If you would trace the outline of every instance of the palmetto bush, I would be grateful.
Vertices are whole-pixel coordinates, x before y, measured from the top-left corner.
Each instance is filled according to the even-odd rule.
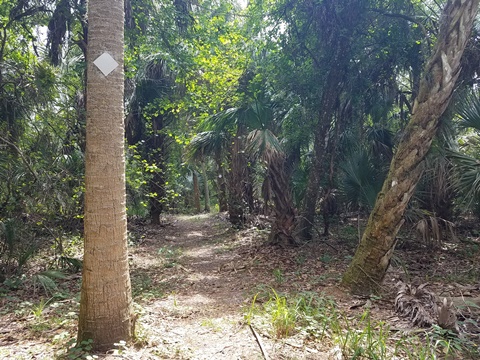
[[[381,188],[383,181],[383,175],[377,172],[371,157],[365,149],[358,148],[351,151],[340,165],[342,172],[342,176],[340,180],[340,190],[348,207],[355,209],[372,209],[375,203],[376,197]]]
[[[472,95],[460,105],[458,112],[460,121],[459,126],[463,133],[459,140],[460,149],[454,149],[449,152],[449,156],[452,160],[456,172],[455,187],[462,196],[462,205],[473,210],[476,215],[480,217],[480,143],[480,99],[478,95]]]

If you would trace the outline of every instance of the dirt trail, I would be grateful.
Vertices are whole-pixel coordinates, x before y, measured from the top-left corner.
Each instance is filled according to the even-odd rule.
[[[140,319],[140,332],[145,331],[148,337],[149,344],[144,347],[144,358],[199,359],[264,359],[260,348],[249,326],[245,325],[244,318],[256,286],[265,281],[265,275],[255,265],[254,241],[251,236],[238,236],[217,216],[200,215],[193,217],[177,217],[171,219],[172,224],[162,229],[149,229],[139,250],[134,252],[134,264],[132,273],[134,277],[149,272],[155,279],[156,285],[169,294],[159,299],[152,298],[143,302],[143,313]],[[271,359],[319,359],[326,358],[318,353],[310,354],[300,347],[293,347],[263,336],[262,341]],[[163,263],[163,269],[154,262],[145,262],[146,258],[154,258],[156,254],[170,254],[170,259]]]
[[[106,354],[96,354],[96,359],[123,359],[138,360],[161,359],[229,359],[264,359],[258,342],[244,318],[250,308],[253,296],[260,292],[266,301],[272,288],[280,292],[311,291],[317,293],[336,288],[336,269],[330,264],[328,268],[318,259],[329,254],[324,245],[292,249],[279,249],[264,245],[265,231],[254,229],[235,232],[226,220],[218,215],[170,216],[163,227],[132,223],[129,230],[131,274],[135,311],[138,315],[136,326],[137,341],[135,345],[120,346]],[[36,287],[15,291],[0,299],[0,359],[84,359],[90,350],[82,348],[66,350],[75,343],[79,303],[80,273],[75,273],[58,282],[65,298],[47,297]],[[270,327],[256,328],[270,359],[326,359],[322,344],[309,342],[290,336],[285,339],[277,339],[270,334]],[[342,298],[331,293],[340,303]]]
[[[318,338],[300,329],[279,340],[273,333],[273,327],[266,310],[272,297],[272,289],[294,301],[296,295],[302,294],[306,300],[311,293],[318,299],[334,300],[336,310],[351,319],[351,325],[364,314],[367,301],[350,296],[338,288],[337,284],[350,258],[351,250],[356,245],[356,228],[340,223],[337,238],[307,243],[297,248],[276,248],[265,244],[266,230],[252,229],[234,232],[226,220],[217,215],[175,216],[169,217],[163,227],[131,223],[129,234],[132,289],[137,315],[136,327],[137,341],[134,345],[120,346],[106,354],[96,354],[96,359],[127,359],[131,360],[174,359],[209,360],[264,359],[257,340],[245,320],[255,293],[257,307],[262,313],[254,313],[253,323],[271,360],[292,359],[337,359],[335,342],[328,336]],[[0,359],[84,359],[89,349],[66,349],[75,342],[79,305],[78,300],[80,273],[74,273],[58,283],[60,292],[55,298],[42,292],[38,285],[29,287],[26,276],[24,287],[0,297]],[[393,290],[370,304],[372,319],[386,321],[397,329],[411,329],[408,320],[398,318],[394,311],[395,282],[404,271],[403,267],[392,267],[386,285]],[[430,274],[446,278],[450,274],[448,264],[459,260],[445,251],[432,256]],[[467,286],[437,282],[431,286],[439,293],[448,291],[451,296],[478,296],[478,285]],[[398,256],[409,260],[408,269],[421,282],[426,271],[417,267],[425,264],[426,258],[423,252],[413,253],[407,249],[404,253],[399,250]],[[472,267],[472,262],[465,261],[461,264],[465,270]],[[348,242],[347,229],[353,230],[352,241]]]
[[[243,325],[244,301],[251,285],[254,281],[254,276],[245,265],[241,255],[231,247],[236,246],[234,233],[217,218],[206,216],[177,217],[172,225],[149,234],[141,248],[141,253],[170,253],[172,263],[164,264],[162,287],[170,294],[165,298],[146,301],[140,327],[146,328],[157,356],[175,358],[202,359],[259,359],[263,358],[258,345],[249,328]],[[136,261],[142,261],[144,256],[137,254]]]

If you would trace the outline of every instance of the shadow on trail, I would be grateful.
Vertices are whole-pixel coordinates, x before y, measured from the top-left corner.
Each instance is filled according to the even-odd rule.
[[[165,301],[165,299],[153,299],[162,295],[174,295],[176,304],[193,305],[197,306],[201,303],[207,306],[199,311],[223,316],[227,312],[238,312],[251,287],[256,283],[255,274],[246,264],[250,257],[248,250],[254,244],[243,241],[240,244],[229,224],[214,216],[204,216],[188,217],[179,217],[174,225],[164,228],[151,228],[144,245],[146,254],[159,260],[148,265],[140,263],[132,268],[132,278],[134,293],[139,298],[147,294],[151,301]]]

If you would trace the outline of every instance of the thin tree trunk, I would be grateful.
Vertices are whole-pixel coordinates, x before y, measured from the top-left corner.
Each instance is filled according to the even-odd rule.
[[[351,47],[350,40],[347,36],[340,36],[335,45],[334,43],[335,50],[330,62],[330,69],[326,79],[321,101],[319,106],[320,110],[318,124],[315,131],[313,162],[309,175],[303,210],[299,221],[298,228],[300,237],[307,240],[311,238],[311,233],[313,226],[315,215],[316,206],[321,186],[322,174],[322,168],[326,154],[327,146],[327,137],[335,111],[336,103],[339,96],[342,90],[341,84],[344,79],[348,69],[348,55]]]
[[[204,199],[205,203],[204,206],[204,210],[207,214],[211,211],[210,206],[210,198],[208,182],[206,166],[205,165],[205,160],[203,160],[201,164],[202,170],[202,174],[204,182]]]
[[[323,236],[328,237],[329,236],[330,220],[337,212],[337,204],[336,199],[334,193],[334,179],[336,167],[335,164],[336,160],[337,150],[340,128],[344,121],[344,117],[342,115],[340,110],[336,120],[335,129],[333,136],[333,144],[329,148],[329,153],[330,157],[329,162],[329,167],[328,186],[324,194],[322,203],[321,207],[324,224],[324,231]]]
[[[194,202],[196,214],[201,212],[200,195],[199,184],[198,180],[198,176],[195,170],[193,170],[193,182]]]
[[[271,242],[283,245],[295,245],[296,242],[293,236],[293,232],[295,227],[295,211],[290,190],[290,186],[285,167],[285,156],[279,155],[270,160],[268,167],[268,176],[270,184],[272,190],[275,214],[275,219],[269,237]]]
[[[479,0],[449,0],[445,6],[441,20],[438,38],[434,51],[426,66],[410,122],[405,130],[405,134],[392,161],[388,175],[381,192],[378,196],[361,241],[354,257],[342,280],[342,284],[353,292],[366,294],[378,291],[387,271],[396,242],[396,235],[402,224],[404,212],[422,172],[422,164],[437,130],[439,120],[449,103],[455,84],[460,72],[460,62],[478,7]]]
[[[217,181],[218,200],[219,204],[219,211],[222,212],[228,211],[227,194],[226,186],[225,181],[225,175],[220,158],[220,154],[215,154],[215,160],[217,167],[217,172],[218,172],[216,181]]]
[[[229,219],[232,224],[238,227],[242,227],[245,221],[244,206],[244,171],[246,171],[246,162],[244,158],[244,154],[241,153],[244,131],[243,127],[240,124],[236,135],[233,140],[233,145],[231,155],[231,169],[229,179],[229,199],[228,203]]]
[[[89,339],[93,340],[93,349],[104,351],[111,348],[121,340],[130,341],[133,334],[131,287],[130,283],[127,248],[124,139],[123,98],[124,84],[123,61],[123,32],[124,14],[123,1],[115,0],[98,0],[89,2],[89,33],[87,67],[88,72],[87,135],[85,186],[85,207],[84,230],[85,239],[82,282],[77,344]],[[105,77],[93,63],[106,50],[119,64],[113,72]]]
[[[167,156],[166,136],[163,132],[166,122],[162,115],[160,115],[152,118],[152,133],[147,141],[146,156],[150,164],[157,165],[158,169],[153,172],[152,177],[149,181],[150,199],[150,213],[151,223],[155,225],[160,225],[160,216],[164,211],[164,202],[166,198],[166,169],[165,160]]]
[[[307,187],[305,195],[304,204],[302,215],[299,220],[298,226],[299,234],[302,239],[307,240],[311,238],[311,233],[315,219],[316,206],[320,189],[320,185],[322,173],[321,169],[323,165],[325,157],[325,142],[330,126],[333,109],[330,110],[325,107],[320,116],[320,120],[315,133],[314,154],[313,162],[309,173]]]

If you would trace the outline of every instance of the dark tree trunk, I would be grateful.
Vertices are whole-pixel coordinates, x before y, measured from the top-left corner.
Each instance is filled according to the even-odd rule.
[[[302,214],[298,223],[298,230],[301,238],[305,240],[310,239],[312,235],[311,233],[315,219],[316,206],[320,190],[320,186],[322,171],[321,171],[325,156],[325,142],[330,126],[330,119],[331,113],[323,112],[321,116],[319,125],[317,127],[315,134],[314,154],[311,168],[309,173]]]
[[[200,213],[201,212],[200,193],[199,187],[198,176],[195,170],[194,170],[192,174],[193,178],[193,184],[194,204],[196,213]]]
[[[222,212],[228,211],[227,194],[227,192],[225,180],[225,174],[220,157],[220,154],[215,154],[215,162],[217,166],[217,172],[218,172],[216,181],[217,183],[217,187],[219,207],[219,211]]]
[[[314,149],[312,165],[310,170],[302,215],[299,221],[298,228],[300,237],[304,239],[310,239],[314,221],[316,206],[321,186],[322,175],[322,170],[327,148],[327,136],[330,129],[337,105],[338,98],[342,91],[342,84],[347,73],[348,67],[348,56],[351,47],[350,40],[347,36],[340,36],[332,46],[335,50],[330,62],[330,69],[326,79],[320,104],[319,106],[320,110],[318,124],[315,130]]]
[[[342,280],[342,284],[355,293],[367,294],[378,291],[387,271],[396,242],[396,235],[402,224],[404,212],[422,172],[422,164],[437,130],[439,120],[449,103],[455,84],[460,72],[460,61],[477,12],[479,0],[449,0],[445,6],[441,20],[438,38],[434,51],[426,66],[420,85],[419,93],[414,105],[411,119],[392,161],[387,178],[379,195],[356,253]]]
[[[319,113],[319,119],[314,134],[314,144],[313,159],[306,190],[304,204],[298,226],[298,232],[303,239],[310,239],[314,221],[316,206],[319,194],[321,181],[323,176],[322,169],[325,157],[326,145],[326,137],[331,126],[339,96],[343,90],[343,86],[350,64],[352,44],[355,40],[357,29],[363,20],[363,13],[367,10],[365,1],[351,0],[341,2],[330,0],[317,3],[311,7],[313,14],[318,15],[315,19],[316,29],[323,34],[323,49],[327,56],[320,61],[310,50],[311,57],[319,73],[328,69],[323,85],[321,98],[318,105]]]
[[[210,196],[208,183],[207,172],[205,163],[205,159],[201,164],[202,170],[202,175],[204,183],[204,202],[205,202],[204,206],[204,210],[207,214],[211,211],[210,206]]]
[[[268,165],[268,177],[273,197],[275,214],[275,218],[269,237],[270,242],[282,245],[295,245],[296,243],[293,234],[295,226],[295,211],[290,190],[290,186],[285,167],[285,157],[278,155],[271,159]]]
[[[329,162],[328,185],[324,194],[321,207],[324,224],[324,231],[323,236],[328,237],[329,235],[330,221],[333,216],[337,214],[338,210],[336,198],[334,192],[335,187],[334,182],[336,166],[337,151],[340,129],[341,127],[343,131],[343,126],[345,122],[345,111],[348,107],[348,101],[342,109],[338,111],[337,120],[335,124],[335,130],[333,134],[332,144],[329,148]]]
[[[244,191],[246,164],[245,156],[242,152],[244,130],[242,126],[239,126],[237,133],[233,140],[233,145],[231,155],[231,168],[229,176],[228,209],[230,222],[235,226],[239,227],[243,226],[245,221],[244,206]]]

